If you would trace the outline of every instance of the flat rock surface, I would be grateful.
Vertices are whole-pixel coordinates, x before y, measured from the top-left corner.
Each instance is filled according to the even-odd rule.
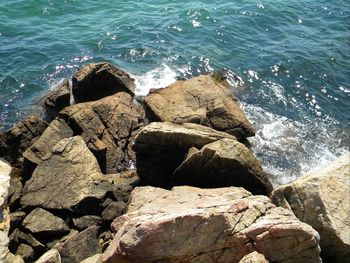
[[[39,233],[54,234],[61,234],[68,233],[70,230],[68,226],[65,222],[65,221],[49,212],[45,210],[40,208],[35,208],[31,213],[27,215],[23,221],[22,225],[28,230],[32,233],[39,234]]]
[[[178,81],[165,88],[152,91],[145,99],[145,104],[149,118],[154,121],[166,121],[176,123],[196,123],[211,127],[220,131],[224,131],[233,135],[240,139],[255,135],[254,130],[242,111],[236,99],[232,94],[229,88],[221,84],[208,75],[202,75],[185,81]]]
[[[245,145],[235,140],[229,139],[222,139],[206,145],[199,151],[190,154],[176,170],[173,175],[176,183],[182,185],[188,185],[206,188],[233,186],[243,187],[254,194],[269,194],[272,190],[272,186],[266,174],[264,173],[260,163]]]
[[[154,122],[141,129],[141,130],[135,137],[133,148],[135,150],[137,162],[136,163],[138,174],[141,179],[153,184],[160,184],[163,182],[169,182],[174,171],[181,163],[184,159],[186,154],[191,147],[200,148],[207,144],[223,138],[235,139],[235,137],[226,133],[220,132],[208,127],[196,124],[187,123],[182,125],[165,122]]]
[[[96,184],[94,180],[94,176],[100,176],[100,169],[95,157],[89,150],[80,136],[76,136],[69,138],[63,139],[53,147],[51,155],[48,155],[46,160],[39,164],[35,170],[30,180],[26,182],[23,191],[23,195],[21,199],[21,204],[26,207],[31,206],[52,209],[65,209],[77,212],[79,211],[79,205],[84,201],[98,199],[102,198],[108,190],[108,185],[102,184]]]
[[[329,262],[350,262],[350,165],[350,153],[347,153],[329,165],[319,170],[309,173],[290,183],[279,187],[273,192],[271,198],[276,204],[289,209],[302,221],[310,225],[320,233],[321,241],[322,257]]]
[[[321,262],[318,245],[319,239],[318,233],[309,226],[301,222],[288,210],[274,206],[266,196],[253,196],[247,191],[242,188],[233,187],[212,189],[202,189],[182,186],[174,188],[170,191],[152,187],[138,187],[133,191],[127,213],[113,222],[113,228],[119,229],[112,242],[103,255],[104,262],[224,262],[237,263],[246,255],[258,250],[269,262]]]

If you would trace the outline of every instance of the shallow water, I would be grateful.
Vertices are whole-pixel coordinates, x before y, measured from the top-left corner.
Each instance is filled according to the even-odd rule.
[[[245,88],[234,91],[247,115],[257,129],[257,137],[250,139],[257,156],[274,179],[275,184],[286,182],[309,170],[334,159],[349,147],[349,138],[350,78],[350,1],[250,1],[177,1],[155,0],[138,1],[20,0],[9,1],[1,0],[0,8],[0,129],[8,128],[30,111],[37,110],[37,100],[62,79],[71,76],[82,64],[94,61],[108,61],[130,72],[136,79],[140,96],[146,94],[150,88],[164,87],[179,78],[187,78],[219,69],[225,69],[240,75],[245,83]]]

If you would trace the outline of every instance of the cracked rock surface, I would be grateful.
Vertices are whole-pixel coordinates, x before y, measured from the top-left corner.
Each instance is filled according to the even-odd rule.
[[[208,75],[203,75],[184,81],[178,81],[163,89],[153,90],[145,99],[146,110],[150,119],[154,121],[166,121],[176,123],[196,123],[211,127],[217,130],[226,132],[236,136],[239,140],[244,139],[250,136],[254,136],[255,132],[252,126],[240,108],[238,102],[228,87],[221,84]]]
[[[175,187],[171,191],[147,186],[135,188],[132,193],[127,213],[114,221],[112,225],[117,233],[112,242],[103,255],[103,262],[122,262],[126,263],[141,262],[238,262],[246,255],[256,251],[263,255],[269,262],[321,262],[319,255],[319,237],[317,232],[309,226],[301,222],[288,210],[274,206],[266,196],[253,196],[247,191],[242,188],[232,187],[212,189],[202,189],[185,186]]]
[[[290,183],[279,187],[273,192],[271,198],[276,204],[289,209],[302,221],[310,225],[319,232],[321,239],[320,245],[322,250],[322,257],[330,262],[350,262],[350,165],[350,153],[346,153],[328,166],[320,170],[309,173]]]

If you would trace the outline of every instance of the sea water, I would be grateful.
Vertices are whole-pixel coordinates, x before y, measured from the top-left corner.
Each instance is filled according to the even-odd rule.
[[[243,88],[232,90],[240,101],[242,108],[257,130],[256,136],[250,140],[254,152],[272,178],[275,185],[290,181],[309,171],[334,159],[349,148],[350,74],[350,2],[345,0],[265,1],[194,0],[190,1],[146,0],[142,1],[82,0],[0,0],[0,130],[6,130],[30,112],[39,110],[37,100],[65,78],[70,77],[82,64],[98,61],[108,61],[132,74],[136,80],[138,95],[146,95],[150,88],[161,88],[179,79],[183,79],[224,69],[230,75],[238,74],[244,83]]]

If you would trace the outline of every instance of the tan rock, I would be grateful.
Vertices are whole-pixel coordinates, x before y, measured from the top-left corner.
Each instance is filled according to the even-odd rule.
[[[276,204],[289,209],[302,221],[310,225],[319,232],[321,239],[322,258],[331,262],[350,262],[350,163],[350,153],[347,153],[328,166],[316,171],[309,173],[290,183],[279,187],[273,192],[271,198]]]
[[[269,263],[263,255],[255,251],[243,257],[239,263]]]
[[[0,159],[0,262],[3,260],[8,252],[8,248],[7,248],[9,241],[8,237],[8,233],[10,226],[10,219],[9,210],[7,204],[8,195],[10,184],[10,180],[11,166],[6,162]]]
[[[145,104],[149,118],[154,121],[166,121],[176,123],[197,123],[202,125],[209,126],[217,130],[229,133],[235,136],[239,139],[243,139],[254,135],[254,130],[242,111],[236,99],[232,94],[228,87],[221,84],[208,75],[203,75],[184,81],[178,81],[171,85],[165,88],[152,91],[145,99]]]
[[[254,194],[269,194],[272,190],[272,185],[263,170],[260,163],[249,150],[246,146],[236,140],[228,139],[222,139],[206,145],[200,151],[191,153],[174,172],[173,176],[177,185],[188,185],[206,188],[230,186],[236,186],[243,187]]]
[[[201,149],[204,145],[223,138],[235,139],[235,137],[226,133],[219,132],[211,128],[196,124],[191,124],[187,123],[182,125],[175,124],[167,122],[155,122],[146,126],[136,135],[133,147],[136,153],[137,162],[136,163],[138,174],[143,181],[156,185],[160,185],[163,183],[169,183],[174,170],[179,166],[184,159],[189,148],[194,147]]]
[[[103,255],[103,262],[121,262],[125,263],[138,262],[224,262],[237,263],[246,255],[257,250],[270,262],[320,262],[318,245],[319,239],[318,233],[309,226],[301,222],[288,210],[274,206],[266,196],[253,196],[247,191],[242,188],[233,187],[212,189],[202,189],[182,186],[174,188],[170,191],[152,187],[139,187],[133,191],[127,213],[113,222],[113,229],[119,229],[114,239]]]
[[[50,250],[43,254],[35,263],[61,263],[61,257],[57,249],[50,249]]]

